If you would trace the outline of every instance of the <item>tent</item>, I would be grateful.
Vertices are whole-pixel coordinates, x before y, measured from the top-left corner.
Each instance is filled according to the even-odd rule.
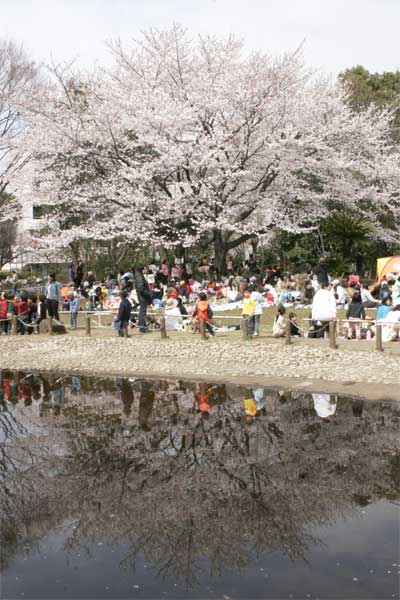
[[[377,278],[379,281],[385,276],[390,273],[400,273],[400,256],[394,256],[392,257],[386,257],[377,259]]]

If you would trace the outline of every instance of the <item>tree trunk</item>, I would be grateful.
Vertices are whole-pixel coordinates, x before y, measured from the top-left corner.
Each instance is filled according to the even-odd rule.
[[[223,235],[221,231],[214,231],[214,242],[215,264],[218,278],[226,274],[226,260],[228,251],[228,247],[227,243],[224,239]]]

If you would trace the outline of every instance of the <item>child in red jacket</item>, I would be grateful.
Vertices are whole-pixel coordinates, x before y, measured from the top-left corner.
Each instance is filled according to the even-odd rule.
[[[211,322],[213,315],[212,310],[208,302],[206,293],[203,292],[199,294],[199,299],[195,306],[193,313],[194,322],[194,326],[193,333],[195,333],[199,328],[200,319],[204,319],[206,328],[209,333],[213,336],[215,335],[214,328]]]

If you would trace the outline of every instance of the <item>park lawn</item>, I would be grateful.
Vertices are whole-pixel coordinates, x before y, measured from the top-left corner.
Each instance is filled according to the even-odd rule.
[[[96,314],[91,314],[91,329],[92,335],[104,337],[104,336],[115,335],[115,333],[111,326],[112,319],[112,315],[102,315],[100,321],[103,327],[98,327],[97,324],[99,319]],[[240,324],[241,313],[240,309],[229,311],[214,311],[214,319],[217,324],[223,326]],[[260,333],[261,337],[271,337],[274,318],[277,312],[277,307],[272,307],[264,308],[261,320]],[[301,321],[310,317],[310,308],[299,308],[287,307],[286,317],[291,312],[295,312],[297,316],[297,322],[306,332],[308,329],[308,321]],[[78,330],[69,333],[73,335],[80,335],[84,334],[86,319],[86,314],[83,312],[78,312]],[[220,333],[217,337],[230,338],[238,338],[238,331]],[[68,330],[69,322],[69,314],[60,312],[61,321],[66,325]],[[338,310],[338,318],[345,319],[345,310]],[[183,336],[190,335],[189,333],[185,332],[176,335]]]

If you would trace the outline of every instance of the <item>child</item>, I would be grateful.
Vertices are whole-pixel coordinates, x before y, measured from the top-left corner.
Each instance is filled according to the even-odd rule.
[[[208,302],[206,293],[202,292],[199,295],[199,299],[194,309],[193,314],[195,326],[193,332],[194,334],[198,328],[198,326],[200,319],[204,319],[206,328],[212,337],[215,335],[214,329],[211,323],[211,320],[213,316],[212,310]]]
[[[247,319],[248,323],[248,336],[252,337],[254,333],[254,327],[255,323],[254,319],[255,307],[255,300],[251,296],[250,290],[246,288],[244,291],[243,305],[242,312],[242,325]]]
[[[72,290],[67,295],[69,304],[70,318],[70,329],[72,330],[76,330],[77,328],[77,319],[79,307],[79,299]]]
[[[39,303],[40,301],[39,308],[39,316],[38,323],[46,319],[47,315],[47,299],[45,294],[40,294],[39,297]]]
[[[7,292],[3,292],[0,301],[0,335],[4,334],[5,336],[8,332],[7,308],[8,305],[7,298]]]
[[[257,284],[254,284],[252,288],[251,297],[255,301],[254,320],[254,336],[259,336],[260,321],[263,312],[263,308],[264,298],[258,290]]]
[[[18,317],[18,332],[22,335],[27,332],[27,324],[29,319],[28,298],[28,294],[24,291],[23,291],[19,300],[14,302],[15,313]]]
[[[117,320],[119,325],[118,330],[118,335],[121,337],[129,337],[128,332],[128,328],[132,306],[128,298],[128,292],[124,290],[120,291],[121,300],[118,311]]]
[[[352,339],[356,336],[356,339],[361,339],[361,320],[366,318],[365,308],[362,302],[362,297],[360,292],[355,292],[353,295],[346,314],[348,329],[348,339]]]
[[[38,307],[37,304],[37,296],[33,295],[28,297],[28,319],[29,325],[28,330],[28,334],[32,334],[33,332],[38,333],[37,316]]]
[[[285,334],[285,322],[283,316],[286,312],[285,308],[282,306],[278,308],[277,314],[274,320],[273,327],[273,337],[280,338],[278,337],[283,337]]]
[[[297,316],[295,313],[291,312],[289,315],[290,327],[291,336],[297,336],[301,337],[302,333],[300,328],[298,324],[297,323]]]

